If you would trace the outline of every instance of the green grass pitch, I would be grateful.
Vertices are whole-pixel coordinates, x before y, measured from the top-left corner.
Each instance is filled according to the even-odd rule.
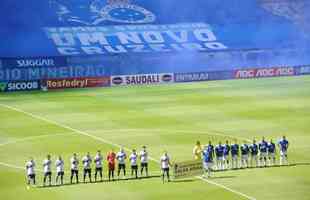
[[[0,200],[49,200],[62,199],[67,200],[90,199],[107,200],[111,199],[142,200],[175,199],[182,200],[195,199],[234,200],[251,199],[264,200],[310,200],[310,76],[273,78],[255,80],[237,80],[204,82],[198,83],[122,88],[106,88],[57,91],[53,92],[15,93],[0,95]],[[26,189],[24,164],[30,155],[36,159],[37,169],[42,169],[41,164],[47,153],[53,154],[53,162],[59,153],[64,157],[66,170],[69,170],[69,158],[73,152],[77,152],[80,157],[89,151],[94,155],[97,149],[101,149],[104,154],[112,148],[118,150],[113,144],[140,149],[142,145],[147,145],[152,158],[159,159],[163,150],[167,150],[175,162],[191,159],[193,145],[197,139],[205,143],[210,139],[214,142],[246,138],[250,139],[254,137],[260,140],[262,136],[277,139],[283,134],[287,136],[291,144],[289,151],[290,163],[296,163],[296,166],[230,171],[215,173],[209,182],[195,178],[163,184],[158,177],[148,179],[91,184],[68,185],[60,187]],[[151,161],[151,175],[159,175],[158,163]],[[38,183],[42,185],[42,174],[38,171]],[[69,176],[67,172],[66,182]]]

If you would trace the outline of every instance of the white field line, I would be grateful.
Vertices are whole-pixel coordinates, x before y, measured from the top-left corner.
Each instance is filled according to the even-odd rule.
[[[231,192],[246,198],[246,199],[251,200],[256,200],[256,198],[249,196],[243,193],[230,188],[223,185],[207,179],[205,179],[199,176],[195,177],[197,178],[208,183],[219,187]]]
[[[123,148],[127,150],[127,151],[131,151],[130,149],[121,145],[105,139],[90,134],[84,131],[76,129],[66,125],[60,123],[43,117],[36,115],[26,111],[22,110],[18,108],[3,104],[0,103],[0,106],[22,113],[31,117],[57,126],[71,131],[75,133],[89,137],[95,140],[100,141],[106,144],[120,148]],[[158,161],[155,159],[150,157],[150,160],[154,161]]]
[[[58,134],[49,134],[37,136],[32,136],[19,139],[18,139],[11,141],[10,141],[3,143],[0,144],[0,147],[7,145],[14,144],[22,142],[34,140],[38,139],[51,137],[56,136],[61,136],[73,134],[74,133],[60,133]]]
[[[113,146],[120,147],[118,148],[122,147],[127,150],[131,150],[127,148],[120,145],[96,136],[89,134],[85,132],[68,126],[46,118],[36,115],[33,114],[29,112],[22,110],[18,108],[3,104],[0,104],[0,106],[19,112],[32,117],[33,118],[41,120],[46,122],[72,131],[81,135],[87,136],[91,138],[102,142]],[[239,195],[245,197],[246,197],[250,200],[256,200],[256,199],[248,196],[240,192],[236,191],[218,183],[213,182],[209,182],[207,183],[212,184],[222,188]],[[20,168],[20,167],[12,165],[9,165],[5,163],[1,163],[0,161],[0,165],[1,164],[8,167],[10,166],[14,168]],[[155,161],[153,162],[159,163],[159,161],[158,160],[151,157],[150,156],[150,160]],[[201,177],[196,177],[199,178],[201,181]]]

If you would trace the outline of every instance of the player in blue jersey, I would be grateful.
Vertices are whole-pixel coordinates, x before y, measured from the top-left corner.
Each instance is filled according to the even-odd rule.
[[[224,169],[223,165],[224,167],[224,147],[220,141],[219,143],[215,148],[215,152],[217,160],[216,159],[217,163],[216,161],[217,166],[217,170],[222,170]]]
[[[258,162],[258,144],[257,146],[256,141],[257,140],[253,139],[253,143],[249,146],[251,155],[251,167],[254,167],[254,163],[255,163],[255,167],[258,167],[259,163]]]
[[[286,136],[283,136],[281,140],[279,140],[278,144],[280,151],[280,165],[284,165],[284,164],[288,165],[288,159],[287,152],[289,145],[289,143],[287,139],[286,140]]]
[[[268,152],[269,166],[274,166],[276,163],[276,159],[275,155],[276,151],[276,146],[274,142],[273,144],[272,138],[268,144]]]
[[[209,143],[207,147],[208,153],[209,151],[212,155],[213,158],[214,156],[214,146],[213,146],[211,141],[209,141]]]
[[[209,145],[204,147],[204,149],[202,153],[203,157],[203,164],[205,173],[207,173],[207,177],[210,177],[211,175],[211,173],[213,165],[213,151],[210,150],[210,142]],[[206,178],[205,174],[204,177]]]
[[[228,169],[229,167],[230,162],[229,164],[229,159],[230,149],[231,149],[230,146],[229,141],[227,140],[224,146],[224,169]]]
[[[232,163],[231,168],[234,169],[240,168],[239,167],[238,161],[239,153],[239,145],[238,145],[236,140],[235,139],[234,144],[231,145],[231,157],[232,161],[231,165]]]
[[[264,137],[263,137],[261,142],[259,143],[260,159],[260,166],[263,167],[263,166],[266,167],[267,161],[267,157],[268,143],[266,142]]]
[[[240,148],[241,150],[241,168],[246,168],[249,166],[248,163],[249,150],[250,152],[249,146],[248,146],[246,141],[245,140],[243,144],[242,144]]]

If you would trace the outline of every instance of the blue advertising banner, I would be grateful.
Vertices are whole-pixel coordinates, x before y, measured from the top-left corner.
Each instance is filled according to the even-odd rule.
[[[67,59],[64,57],[33,57],[31,58],[12,58],[2,59],[2,64],[3,68],[24,68],[45,67],[63,67],[67,66]]]
[[[310,65],[307,65],[303,66],[299,66],[295,67],[296,74],[299,75],[305,75],[310,74]]]
[[[7,92],[24,91],[28,91],[39,90],[41,89],[41,85],[40,81],[36,80],[32,80],[34,81],[18,81],[0,82],[0,92]]]
[[[213,72],[201,72],[183,73],[175,73],[174,76],[175,82],[194,82],[200,81],[219,80],[234,79],[233,71],[215,71]]]
[[[71,67],[51,67],[29,68],[20,68],[4,69],[0,70],[0,81],[7,81],[28,80],[32,80],[52,78],[64,78],[87,77],[99,77],[107,75],[106,68],[102,66],[73,66],[75,67],[69,66]]]

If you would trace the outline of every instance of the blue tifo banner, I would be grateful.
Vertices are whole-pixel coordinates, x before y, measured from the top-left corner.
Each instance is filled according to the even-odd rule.
[[[0,70],[0,81],[7,81],[28,80],[48,79],[59,78],[65,78],[88,77],[101,77],[106,75],[106,68],[102,66],[90,66],[86,65],[88,66],[80,66],[58,67],[42,67],[22,68],[24,67],[18,68],[4,69]]]
[[[106,27],[102,26],[94,27],[60,27],[46,28],[44,29],[48,37],[53,43],[59,54],[64,55],[78,55],[85,54],[89,55],[100,54],[138,53],[161,52],[192,51],[224,50],[228,48],[226,45],[219,41],[215,33],[208,24],[202,23],[188,23],[186,24],[154,25],[142,25],[120,26],[112,26]]]
[[[211,72],[201,72],[183,73],[175,73],[174,76],[174,81],[177,82],[192,82],[201,81],[218,80],[233,79],[234,77],[233,75],[233,71],[215,71]]]
[[[1,62],[2,62],[2,68],[27,68],[46,67],[66,67],[67,65],[67,59],[64,57],[59,57],[40,57],[20,58],[3,58]]]
[[[139,0],[48,0],[44,1],[32,0],[23,1],[19,0],[2,0],[0,10],[1,43],[0,48],[0,55],[7,57],[77,55],[109,54],[122,53],[167,52],[175,51],[179,52],[194,51],[215,51],[241,49],[301,47],[309,47],[309,37],[305,37],[308,33],[308,24],[302,23],[307,19],[294,8],[299,5],[294,1],[290,4],[281,4],[281,8],[268,1],[231,0],[224,3],[220,0],[207,1],[203,0],[188,1],[172,0],[149,0],[145,1]],[[306,5],[307,0],[298,0],[302,2]]]
[[[4,82],[0,82],[0,92],[6,92],[23,91],[27,91],[40,90],[41,88],[41,83],[39,80],[36,80],[32,81],[14,81]]]

